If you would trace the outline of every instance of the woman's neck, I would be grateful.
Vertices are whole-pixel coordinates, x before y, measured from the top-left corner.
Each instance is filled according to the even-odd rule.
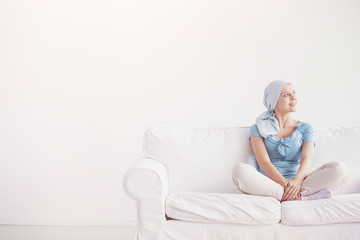
[[[278,121],[279,125],[279,128],[282,129],[289,127],[293,127],[299,121],[297,121],[292,117],[290,113],[286,113],[288,114],[276,114],[275,116]]]

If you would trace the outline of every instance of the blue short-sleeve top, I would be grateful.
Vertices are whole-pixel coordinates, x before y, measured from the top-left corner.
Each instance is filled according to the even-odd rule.
[[[310,141],[315,143],[314,136],[314,132],[313,128],[310,124],[299,121],[296,126],[295,130],[290,136],[280,139],[274,135],[270,135],[266,139],[261,136],[255,123],[250,128],[250,136],[257,136],[263,138],[269,156],[271,162],[286,179],[295,177],[296,174],[300,165],[300,160],[302,148],[302,144],[305,142]],[[266,175],[259,165],[259,171],[266,176]]]

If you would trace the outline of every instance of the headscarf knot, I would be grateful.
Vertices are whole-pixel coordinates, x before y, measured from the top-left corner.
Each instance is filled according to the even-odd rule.
[[[263,103],[267,110],[259,116],[256,120],[256,124],[258,129],[261,136],[265,138],[271,135],[276,135],[279,131],[279,124],[275,116],[275,112],[274,111],[282,89],[285,84],[287,84],[288,83],[282,80],[276,80],[274,81],[273,81],[265,88],[264,95]]]

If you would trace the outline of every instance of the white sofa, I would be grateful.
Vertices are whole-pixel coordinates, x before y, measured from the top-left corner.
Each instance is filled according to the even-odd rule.
[[[124,190],[137,202],[137,228],[135,240],[162,240],[231,239],[264,239],[268,240],[291,239],[360,239],[360,128],[315,128],[316,139],[314,159],[311,170],[326,162],[341,161],[349,166],[349,177],[345,185],[334,193],[334,198],[308,201],[290,201],[280,202],[271,197],[252,196],[239,192],[232,182],[232,169],[236,163],[242,162],[257,166],[249,141],[249,127],[229,128],[181,128],[154,126],[147,129],[144,138],[144,157],[137,160],[125,175],[123,181]]]

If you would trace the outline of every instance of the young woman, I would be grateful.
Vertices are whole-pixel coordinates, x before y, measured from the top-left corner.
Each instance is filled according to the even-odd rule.
[[[330,162],[323,165],[309,174],[308,173],[312,162],[315,143],[312,125],[296,120],[290,114],[296,110],[298,100],[292,85],[281,80],[277,80],[270,83],[266,88],[264,94],[264,104],[267,110],[256,119],[256,123],[250,129],[250,139],[252,148],[259,167],[259,171],[250,165],[241,163],[237,164],[233,170],[233,181],[235,185],[239,190],[248,194],[267,196],[272,196],[280,201],[297,200],[310,200],[322,198],[330,198],[332,195],[332,191],[344,184],[347,178],[347,168],[340,162]]]

